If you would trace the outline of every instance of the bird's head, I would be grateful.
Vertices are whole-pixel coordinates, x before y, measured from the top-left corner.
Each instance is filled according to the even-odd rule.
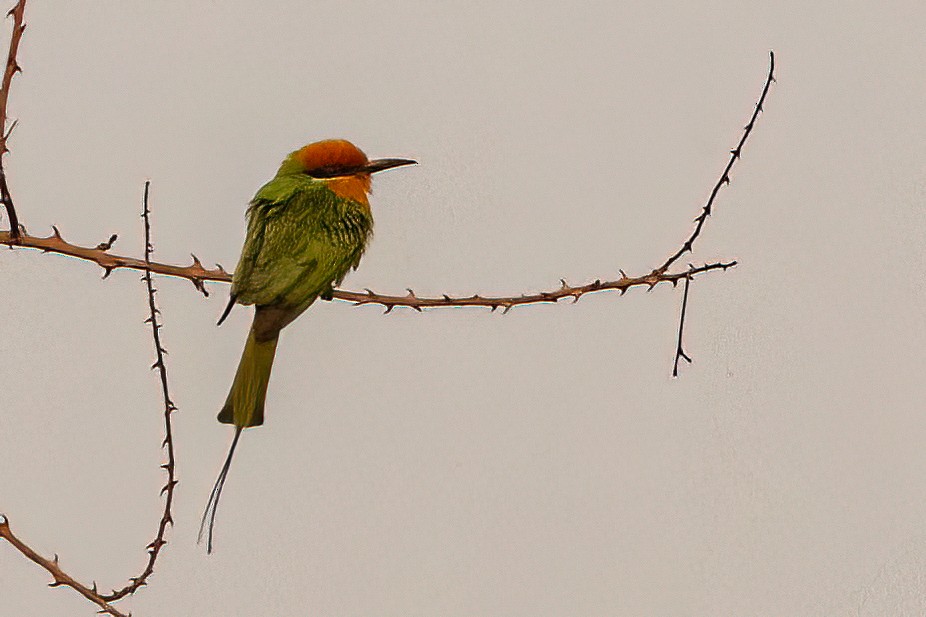
[[[367,194],[371,192],[371,174],[377,172],[401,166],[416,164],[414,160],[393,158],[369,160],[361,150],[348,141],[339,139],[329,139],[309,144],[290,154],[282,165],[278,174],[286,174],[299,173],[324,182],[330,189],[340,196],[367,203]]]

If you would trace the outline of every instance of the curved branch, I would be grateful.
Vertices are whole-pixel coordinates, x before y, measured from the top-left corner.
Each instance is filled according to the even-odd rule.
[[[54,581],[48,585],[54,587],[65,586],[73,589],[95,604],[100,607],[100,613],[105,613],[117,617],[129,617],[114,607],[99,594],[95,583],[89,588],[77,581],[60,568],[57,555],[52,559],[48,559],[40,555],[11,532],[8,516],[0,514],[0,538],[4,539],[26,557],[46,570],[52,575]]]
[[[8,15],[13,17],[14,23],[6,65],[0,90],[0,201],[5,207],[9,219],[11,240],[16,241],[20,234],[19,222],[8,186],[2,162],[3,155],[8,152],[7,141],[15,125],[15,121],[10,129],[6,130],[8,100],[12,79],[16,72],[21,72],[21,68],[16,59],[19,45],[25,29],[24,18],[25,0],[19,0],[15,6],[9,11]]]
[[[730,158],[720,177],[714,186],[707,201],[700,214],[695,220],[696,225],[694,231],[678,250],[671,256],[658,268],[653,272],[663,273],[683,255],[692,250],[694,242],[698,237],[707,218],[711,213],[713,203],[722,186],[730,183],[730,173],[735,163],[741,156],[742,150],[752,130],[759,115],[763,110],[763,105],[771,84],[774,80],[774,52],[770,50],[770,61],[768,74],[762,91],[753,113],[748,123],[744,128],[744,132],[736,147],[730,151]]]
[[[133,593],[147,584],[147,580],[152,573],[162,547],[167,543],[165,537],[167,526],[173,524],[171,511],[174,495],[174,488],[178,482],[175,475],[175,460],[172,430],[171,415],[177,408],[170,397],[166,365],[164,358],[166,351],[162,346],[159,332],[162,325],[157,318],[160,313],[155,301],[155,290],[150,270],[146,270],[142,279],[145,283],[148,297],[149,317],[145,322],[151,325],[152,334],[156,356],[156,361],[151,368],[158,368],[164,406],[165,437],[161,446],[166,449],[167,462],[161,466],[167,473],[167,481],[161,491],[165,496],[164,510],[159,523],[155,539],[147,545],[148,561],[140,576],[131,578],[129,584],[102,597],[106,602],[113,602]],[[150,182],[146,182],[144,187],[143,212],[145,243],[145,262],[150,265],[153,248],[151,241],[150,211],[148,201]]]
[[[161,343],[159,330],[163,326],[156,319],[160,312],[156,305],[151,269],[146,271],[142,279],[147,284],[149,317],[144,322],[151,325],[156,357],[156,361],[151,368],[158,368],[164,405],[165,437],[162,444],[167,453],[167,462],[161,466],[167,473],[168,479],[161,493],[166,495],[164,509],[155,538],[146,548],[148,552],[147,564],[139,576],[131,578],[129,584],[109,594],[100,593],[95,582],[88,588],[60,569],[57,555],[51,560],[44,558],[14,535],[10,529],[7,517],[0,514],[0,537],[6,540],[25,556],[45,569],[53,576],[52,587],[63,586],[70,587],[98,606],[101,613],[107,613],[115,617],[127,617],[110,604],[136,591],[147,584],[161,550],[166,543],[165,537],[167,526],[173,524],[171,511],[176,483],[174,449],[173,444],[171,414],[178,409],[172,401],[169,393],[166,364],[164,358],[166,352]],[[149,263],[153,249],[151,242],[150,211],[148,207],[149,182],[145,183],[143,214],[145,233],[145,263]],[[103,243],[93,250],[105,252],[114,242],[114,236],[107,243]]]

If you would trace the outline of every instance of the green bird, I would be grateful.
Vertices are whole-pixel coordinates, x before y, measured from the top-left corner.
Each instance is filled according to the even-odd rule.
[[[320,297],[330,299],[334,286],[339,284],[351,268],[356,269],[372,233],[373,223],[368,197],[371,191],[371,173],[417,163],[407,159],[387,159],[369,160],[361,150],[346,140],[326,140],[310,144],[288,155],[273,178],[257,191],[247,211],[247,233],[241,256],[233,276],[229,301],[218,323],[222,324],[235,304],[256,306],[253,321],[229,394],[218,416],[219,423],[235,425],[234,438],[203,515],[199,535],[200,542],[208,519],[207,552],[212,553],[215,515],[234,452],[243,429],[263,424],[266,394],[280,331],[293,321]]]

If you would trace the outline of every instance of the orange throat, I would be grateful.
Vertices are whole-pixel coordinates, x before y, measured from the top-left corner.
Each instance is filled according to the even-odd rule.
[[[337,177],[324,180],[327,187],[339,197],[349,199],[360,203],[369,207],[368,195],[371,191],[371,179],[369,175],[363,175],[361,176],[353,176]]]

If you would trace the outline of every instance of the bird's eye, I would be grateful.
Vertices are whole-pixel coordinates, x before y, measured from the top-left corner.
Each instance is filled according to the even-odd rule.
[[[310,176],[316,178],[326,178],[350,175],[353,171],[353,169],[342,166],[336,166],[330,165],[328,166],[320,167],[305,171],[305,173]]]

